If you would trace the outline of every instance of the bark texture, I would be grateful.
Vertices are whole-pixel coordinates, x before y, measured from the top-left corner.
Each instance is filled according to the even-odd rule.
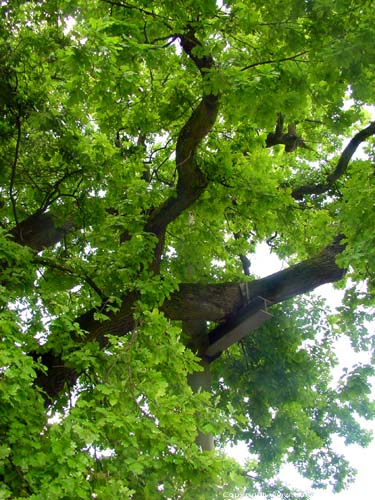
[[[178,291],[161,308],[170,319],[189,320],[205,319],[211,321],[222,322],[237,314],[239,310],[258,296],[262,296],[269,302],[273,304],[279,303],[287,299],[310,291],[324,284],[335,282],[343,278],[346,271],[338,267],[335,260],[337,255],[343,251],[342,237],[338,237],[334,243],[324,249],[317,255],[300,263],[261,279],[243,283],[197,284],[181,284]]]
[[[38,252],[54,245],[63,239],[65,235],[73,229],[74,225],[73,220],[67,220],[60,224],[56,221],[56,217],[52,214],[48,212],[36,212],[19,223],[10,233],[10,234],[15,242],[24,246],[27,246]]]
[[[345,248],[341,242],[342,238],[338,238],[335,242],[321,251],[318,255],[267,277],[250,282],[199,284],[189,283],[181,284],[178,291],[173,294],[169,300],[165,302],[161,309],[169,319],[190,322],[213,321],[220,323],[231,320],[258,296],[262,296],[273,305],[290,298],[310,291],[324,284],[340,280],[346,271],[338,267],[335,260],[337,255]],[[102,348],[107,344],[107,334],[124,336],[134,328],[133,308],[136,296],[130,295],[125,297],[120,309],[117,313],[109,313],[109,321],[101,322],[94,319],[94,309],[77,318],[80,327],[88,332],[87,336],[74,340],[82,342],[88,342],[97,341]],[[37,383],[45,393],[48,399],[52,400],[64,387],[66,383],[71,387],[76,381],[79,373],[65,362],[62,356],[49,348],[47,343],[43,348],[42,360],[49,374],[42,373],[38,376]],[[206,335],[203,339],[195,337],[190,346],[197,352],[202,354],[211,341]],[[34,357],[38,357],[38,353],[33,353]]]

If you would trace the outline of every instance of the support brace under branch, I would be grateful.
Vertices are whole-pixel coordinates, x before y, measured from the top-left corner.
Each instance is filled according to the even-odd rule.
[[[217,356],[226,349],[246,336],[257,328],[272,316],[267,310],[267,306],[270,302],[259,296],[252,300],[232,319],[219,326],[209,333],[209,345],[204,354],[207,358],[213,358]]]

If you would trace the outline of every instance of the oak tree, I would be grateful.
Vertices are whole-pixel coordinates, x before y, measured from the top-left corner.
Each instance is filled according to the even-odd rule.
[[[370,399],[372,366],[363,364],[347,370],[337,382],[330,373],[337,364],[334,348],[338,336],[348,335],[355,350],[373,351],[373,339],[365,326],[374,305],[375,247],[374,241],[375,211],[374,145],[375,125],[367,108],[375,103],[374,66],[375,11],[371,0],[297,0],[285,1],[209,0],[61,0],[3,1],[0,5],[0,137],[1,176],[0,315],[1,340],[0,361],[0,497],[40,499],[118,498],[125,499],[221,499],[261,493],[268,497],[305,498],[277,478],[281,466],[290,462],[317,487],[344,488],[353,478],[353,469],[331,444],[335,436],[366,446],[371,438],[357,420],[374,418],[375,408]],[[285,263],[284,269],[261,279],[254,274],[250,262],[262,242]],[[332,313],[322,299],[308,293],[327,282],[346,288],[344,303],[338,313]],[[246,441],[251,455],[245,467],[224,455],[226,444]]]

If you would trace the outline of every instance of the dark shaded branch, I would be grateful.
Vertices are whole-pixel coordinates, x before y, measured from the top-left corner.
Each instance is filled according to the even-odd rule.
[[[242,265],[243,271],[246,276],[249,276],[250,274],[250,269],[251,263],[247,256],[244,254],[240,254],[239,257]],[[234,237],[236,240],[240,240],[242,236],[241,234],[237,232],[238,233],[234,233]]]
[[[125,1],[103,0],[106,3],[112,6],[115,6],[120,7],[125,9],[134,10],[138,11],[138,12],[150,17],[162,19],[164,22],[168,19],[150,10],[148,10],[137,5],[134,5],[130,3]],[[165,25],[171,28],[168,24]]]
[[[32,248],[38,252],[44,249],[52,246],[61,241],[70,230],[74,228],[74,223],[72,219],[68,219],[61,225],[56,224],[56,218],[50,213],[36,212],[19,223],[10,233],[16,243]]]
[[[87,332],[86,336],[77,335],[74,331],[70,333],[72,338],[77,344],[77,350],[84,344],[92,342],[97,342],[102,349],[108,344],[107,335],[111,335],[123,336],[130,332],[135,327],[134,312],[134,306],[136,298],[135,294],[129,294],[123,301],[120,308],[116,313],[105,310],[105,305],[102,306],[102,310],[109,319],[106,321],[99,321],[95,319],[95,314],[99,309],[94,309],[90,310],[78,317],[75,321],[83,331]],[[77,381],[80,374],[79,370],[75,367],[71,366],[63,360],[62,354],[49,347],[49,341],[46,345],[41,346],[40,351],[31,352],[30,355],[35,359],[40,359],[46,370],[37,372],[35,383],[43,392],[46,404],[50,404],[60,393],[68,388],[72,388]]]
[[[207,135],[211,129],[217,116],[219,101],[219,97],[209,94],[203,96],[201,100],[179,133],[176,148],[176,166],[178,174],[177,191],[159,207],[152,211],[145,225],[145,230],[155,234],[161,242],[165,230],[169,223],[176,219],[179,215],[196,201],[207,185],[207,180],[199,168],[196,161],[196,151],[202,141]],[[68,220],[61,225],[57,225],[53,215],[40,210],[15,226],[11,233],[16,242],[40,251],[59,242],[74,225],[72,220]],[[213,66],[215,61],[209,56],[199,57],[193,54],[195,47],[200,46],[200,43],[191,31],[184,36],[180,36],[182,45],[185,52],[193,61],[201,73],[203,78],[207,77],[207,73]],[[66,176],[53,187],[57,190],[60,183]],[[156,254],[161,255],[159,244]],[[131,4],[125,4],[118,5],[130,7]],[[135,5],[130,8],[138,9]],[[79,173],[76,171],[69,175]]]
[[[250,269],[251,263],[247,256],[243,254],[242,253],[239,257],[241,261],[243,269],[245,275],[248,276],[250,275]]]
[[[205,94],[179,133],[176,146],[176,166],[178,174],[177,191],[163,204],[152,212],[147,222],[145,229],[159,236],[163,233],[168,225],[197,200],[206,187],[208,181],[196,163],[196,152],[203,139],[207,136],[214,124],[218,113],[219,103],[219,96],[211,94]],[[201,47],[201,43],[197,40],[193,32],[189,31],[186,35],[180,35],[181,44],[184,51],[189,56],[201,73],[203,79],[207,77],[208,71],[215,65],[211,56],[197,56],[194,52],[195,47]]]
[[[198,47],[202,47],[201,42],[196,38],[193,30],[189,30],[186,34],[180,36],[181,45],[186,54],[190,57],[200,71],[203,77],[206,75],[208,70],[214,67],[214,61],[211,55],[198,56],[194,53],[194,49]]]
[[[165,230],[167,226],[196,201],[202,193],[206,187],[208,182],[206,178],[199,168],[196,162],[196,151],[203,138],[206,136],[211,129],[216,119],[218,108],[218,96],[207,95],[203,97],[202,100],[180,132],[176,148],[176,162],[178,174],[177,189],[177,193],[173,195],[162,205],[153,211],[146,225],[146,231],[152,232],[158,236]]]
[[[176,164],[179,176],[177,187],[178,193],[184,190],[192,190],[191,183],[195,180],[191,178],[192,174],[199,184],[205,183],[205,178],[197,166],[195,157],[197,149],[202,140],[206,137],[212,128],[217,117],[219,98],[215,95],[210,94],[203,97],[200,103],[194,111],[189,119],[180,132],[176,147]]]
[[[82,174],[82,170],[78,169],[71,172],[66,172],[59,180],[55,182],[52,188],[51,192],[47,193],[41,205],[40,210],[44,212],[54,202],[61,196],[74,196],[74,194],[70,195],[62,195],[60,192],[60,187],[68,178],[72,177],[77,174]]]
[[[287,132],[284,132],[284,122],[282,114],[278,113],[277,121],[275,128],[275,132],[269,133],[266,139],[266,147],[272,147],[276,145],[284,145],[287,153],[295,151],[299,147],[307,149],[311,149],[306,144],[303,138],[299,137],[296,132],[296,124],[294,123],[289,124]]]
[[[59,264],[54,262],[50,259],[43,258],[36,256],[33,260],[36,264],[41,265],[48,268],[53,269],[77,278],[83,279],[96,293],[99,296],[103,303],[107,302],[108,298],[98,286],[92,278],[86,274],[81,274],[73,269],[70,268],[64,265]]]
[[[349,163],[352,157],[356,151],[359,145],[370,137],[375,134],[375,120],[367,127],[356,134],[351,140],[342,153],[333,172],[327,176],[327,178],[325,182],[317,184],[309,184],[295,188],[292,192],[292,196],[296,199],[302,199],[304,195],[311,194],[321,194],[326,192],[331,189],[336,181],[345,174]]]
[[[163,37],[159,37],[154,39],[149,42],[151,46],[150,48],[155,48],[159,49],[162,48],[166,48],[173,44],[176,39],[178,38],[178,34],[171,34]],[[161,41],[165,41],[163,40],[168,40],[168,42],[162,45],[156,46],[157,47],[153,46],[158,42]]]
[[[67,366],[66,365],[59,354],[55,354],[51,349],[43,353],[35,352],[30,353],[30,356],[36,361],[41,361],[47,370],[43,371],[39,370],[34,384],[42,390],[46,406],[52,403],[55,398],[65,389],[65,391],[70,391],[75,384],[78,378],[78,374],[75,369]]]

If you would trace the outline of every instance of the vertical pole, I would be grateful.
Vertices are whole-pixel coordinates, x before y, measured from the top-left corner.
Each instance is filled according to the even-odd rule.
[[[197,320],[183,321],[183,331],[189,338],[188,345],[198,356],[206,350],[208,343],[208,338],[207,325],[205,321]],[[204,371],[195,372],[189,375],[188,382],[194,393],[195,392],[204,391],[211,392],[211,382],[210,365],[208,361],[201,359],[201,365]],[[211,433],[206,434],[199,431],[195,442],[201,447],[202,451],[210,451],[214,450],[214,439]]]
[[[196,354],[201,358],[201,364],[203,371],[193,373],[189,375],[188,382],[194,393],[201,391],[211,392],[211,378],[209,362],[204,359],[203,354],[208,347],[208,333],[206,320],[190,320],[182,322],[182,329],[187,338],[187,346]],[[213,435],[209,433],[205,434],[198,430],[198,434],[196,440],[197,445],[204,451],[210,451],[214,450],[214,442]],[[187,266],[186,274],[187,281],[193,281],[194,274],[193,267],[191,264]],[[193,226],[195,222],[193,213],[189,212],[188,226]]]

